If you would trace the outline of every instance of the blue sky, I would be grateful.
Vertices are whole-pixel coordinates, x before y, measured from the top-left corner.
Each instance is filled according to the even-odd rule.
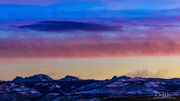
[[[0,20],[19,19],[38,19],[59,18],[115,18],[125,16],[125,17],[129,16],[132,17],[140,16],[144,17],[145,16],[153,16],[155,15],[148,11],[170,10],[179,9],[180,5],[179,0],[43,0],[43,3],[42,0],[25,0],[27,1],[21,0],[1,0],[0,3],[0,11],[1,15]],[[179,12],[175,11],[174,14],[178,13]]]

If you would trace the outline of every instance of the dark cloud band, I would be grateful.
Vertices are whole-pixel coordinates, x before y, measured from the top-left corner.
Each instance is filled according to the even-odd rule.
[[[65,31],[76,30],[91,31],[99,31],[114,30],[115,28],[113,27],[99,24],[89,23],[80,22],[66,21],[42,21],[34,24],[28,25],[19,26],[19,28],[25,29],[29,29],[41,31]]]

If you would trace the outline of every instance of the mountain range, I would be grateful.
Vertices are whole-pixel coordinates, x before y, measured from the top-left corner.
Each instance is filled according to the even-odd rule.
[[[178,99],[180,95],[180,79],[178,78],[167,79],[157,78],[149,78],[137,77],[119,76],[115,76],[111,78],[113,79],[99,80],[95,80],[91,79],[87,80],[83,79],[79,79],[78,77],[70,76],[68,75],[63,78],[56,80],[53,79],[47,75],[43,74],[37,74],[32,76],[23,78],[24,77],[17,77],[11,81],[6,82],[1,80],[0,85],[0,101],[21,101],[16,99],[23,99],[22,101],[32,101],[32,99],[36,99],[36,101],[132,101],[138,101],[141,99],[145,99],[140,101],[154,101],[154,99],[152,98],[165,99],[173,97]],[[131,100],[135,98],[133,97],[138,97],[139,100]],[[147,100],[150,99],[152,100]]]

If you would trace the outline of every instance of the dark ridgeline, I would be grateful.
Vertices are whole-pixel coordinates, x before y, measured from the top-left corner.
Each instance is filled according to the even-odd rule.
[[[65,77],[60,79],[60,81],[77,81],[81,80],[77,77],[68,75],[66,76]]]
[[[22,78],[24,77],[17,77],[13,80],[8,82],[1,82],[0,85],[0,101],[17,101],[14,99],[18,99],[20,101],[33,101],[45,101],[43,100],[50,101],[73,101],[80,100],[87,101],[85,100],[96,101],[150,101],[160,101],[158,100],[153,100],[153,98],[157,98],[158,97],[162,99],[166,98],[167,99],[175,99],[172,101],[179,101],[180,89],[180,79],[178,78],[169,79],[153,78],[146,78],[136,77],[134,78],[126,76],[115,76],[111,79],[101,80],[95,80],[91,79],[87,80],[83,79],[79,79],[78,77],[70,76],[68,75],[58,80],[54,80],[50,77],[48,75],[42,74],[33,75],[33,76]],[[160,94],[164,96],[157,96],[157,94]],[[168,101],[170,100],[165,100]]]
[[[34,75],[29,77],[25,77],[25,78],[17,76],[16,78],[11,81],[15,82],[47,82],[45,81],[49,82],[47,81],[52,81],[54,80],[47,75],[43,74],[36,74],[38,75]]]

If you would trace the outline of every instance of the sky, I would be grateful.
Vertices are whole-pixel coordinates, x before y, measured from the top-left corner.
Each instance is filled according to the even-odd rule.
[[[180,15],[179,17],[180,4],[179,0],[44,0],[43,2],[39,0],[1,0],[0,3],[0,60],[0,80],[10,80],[17,76],[23,76],[23,77],[41,73],[47,74],[56,79],[60,78],[66,75],[73,75],[85,79],[103,79],[110,78],[115,75],[119,76],[123,75],[149,77],[160,77],[167,78],[180,77],[179,73],[180,71],[179,67],[180,53]]]
[[[0,3],[3,5],[9,4],[12,5],[30,5],[45,6],[58,5],[63,6],[69,9],[74,10],[73,6],[74,7],[76,7],[75,11],[82,7],[85,7],[90,10],[95,9],[101,9],[116,10],[133,9],[166,9],[179,8],[179,1],[177,0],[143,0],[109,0],[75,0],[68,1],[66,0],[44,0],[43,2],[40,0],[25,0],[27,1],[21,0],[13,0],[9,1],[5,0],[1,0]],[[92,5],[90,6],[84,6],[86,5]],[[72,8],[68,7],[71,6]]]
[[[139,16],[137,17],[148,16],[163,15],[162,12],[153,14],[151,13],[152,11],[167,10],[173,10],[173,15],[177,15],[180,13],[176,10],[173,9],[178,9],[179,9],[180,5],[178,0],[132,0],[92,0],[73,0],[69,1],[65,0],[46,0],[42,2],[43,1],[37,0],[25,0],[27,1],[21,0],[10,0],[12,1],[6,0],[1,0],[0,3],[1,16],[0,21],[6,20],[21,19],[43,19],[74,18],[116,18],[124,16],[127,17],[132,17]],[[172,15],[171,11],[170,13],[166,14]]]

